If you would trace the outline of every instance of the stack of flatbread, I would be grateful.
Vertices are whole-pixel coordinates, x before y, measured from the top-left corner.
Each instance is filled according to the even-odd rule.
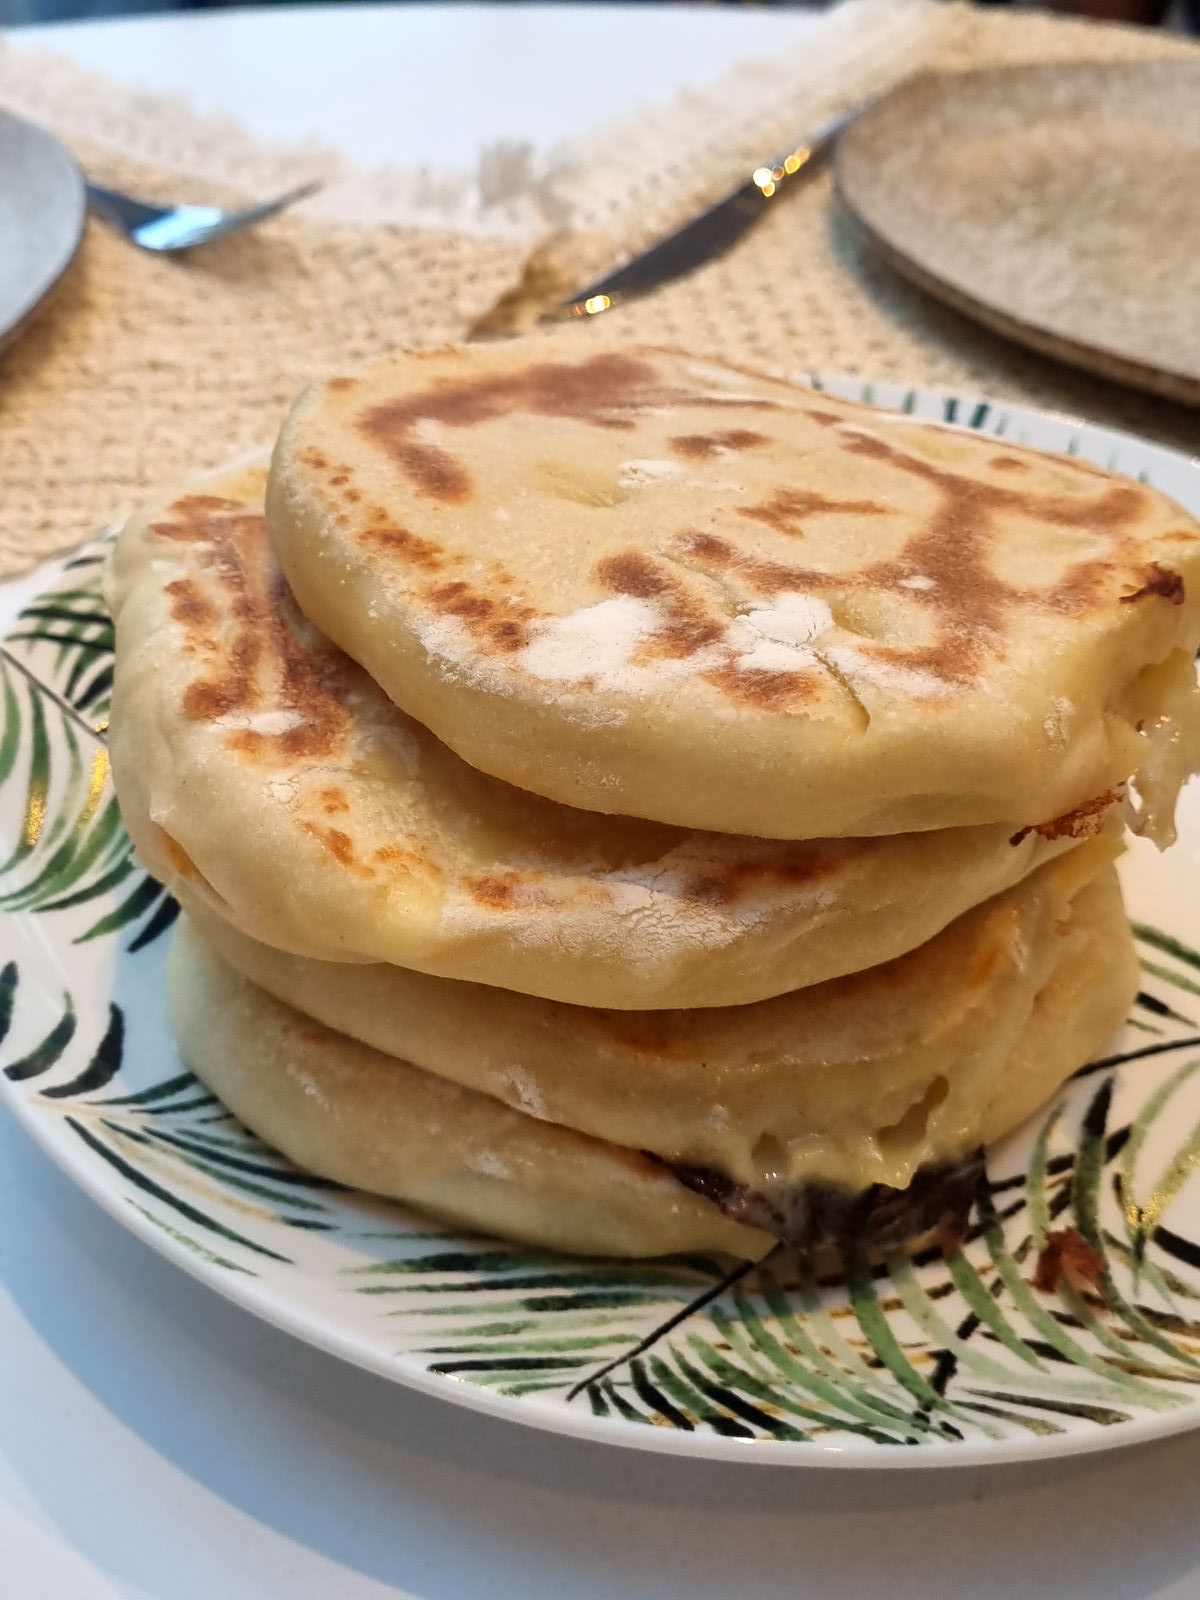
[[[133,519],[117,542],[108,580],[118,639],[111,757],[124,817],[144,861],[183,904],[167,980],[182,1055],[245,1124],[307,1168],[479,1230],[588,1253],[643,1255],[706,1247],[757,1257],[781,1237],[807,1249],[910,1247],[962,1227],[986,1147],[1025,1120],[1114,1032],[1136,988],[1135,962],[1113,864],[1127,823],[1168,843],[1178,785],[1200,761],[1200,526],[1163,495],[1087,464],[837,401],[779,380],[680,352],[605,342],[576,331],[537,340],[401,354],[310,388],[290,412],[271,460],[239,467]]]

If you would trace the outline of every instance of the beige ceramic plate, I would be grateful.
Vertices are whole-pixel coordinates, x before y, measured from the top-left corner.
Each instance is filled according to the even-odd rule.
[[[63,275],[80,246],[85,218],[84,181],[72,157],[47,132],[14,116],[0,112],[0,346],[13,336]]]
[[[1200,65],[1189,61],[1020,67],[914,79],[869,110],[842,136],[834,165],[841,200],[894,267],[923,288],[1005,335],[1079,366],[1187,403],[1200,404]]]

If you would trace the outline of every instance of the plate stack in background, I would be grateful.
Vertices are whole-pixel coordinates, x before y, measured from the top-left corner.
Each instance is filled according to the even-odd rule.
[[[964,1227],[988,1145],[1008,1134],[1107,1041],[1137,990],[1136,966],[1114,869],[1126,820],[1166,844],[1179,783],[1200,764],[1200,714],[1192,659],[1200,637],[1200,526],[1162,494],[1084,464],[877,412],[710,360],[571,333],[544,339],[397,356],[308,390],[285,423],[272,461],[240,466],[134,519],[119,538],[108,577],[118,648],[110,750],[123,816],[144,861],[186,911],[169,962],[172,1017],[183,1058],[245,1124],[305,1167],[476,1229],[583,1253],[639,1256],[703,1248],[760,1257],[780,1238],[811,1251],[875,1252],[955,1239]]]

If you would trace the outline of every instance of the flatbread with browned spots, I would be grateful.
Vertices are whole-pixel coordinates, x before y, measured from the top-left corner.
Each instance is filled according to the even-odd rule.
[[[1200,762],[1200,715],[1191,660],[1200,637],[1200,525],[1164,495],[1090,465],[856,406],[712,360],[570,332],[543,339],[392,355],[357,374],[314,385],[295,405],[275,449],[267,506],[272,541],[302,610],[409,711],[474,767],[566,804],[700,828],[785,839],[871,835],[989,823],[1032,824],[1069,811],[1136,774],[1166,837],[1180,777]]]
[[[697,832],[566,808],[478,773],[391,703],[363,671],[314,630],[293,605],[271,557],[261,514],[265,469],[253,467],[214,480],[132,520],[116,544],[107,584],[116,623],[116,677],[110,740],[114,778],[126,823],[149,870],[265,943],[325,961],[384,962],[582,1004],[622,1007],[716,1006],[749,1002],[879,963],[923,942],[968,908],[1012,884],[1105,819],[1085,814],[1015,840],[1007,825],[875,839],[785,843]]]
[[[702,1247],[762,1253],[763,1234],[733,1231],[733,1218],[812,1248],[830,1242],[825,1232],[850,1223],[869,1232],[864,1245],[907,1243],[970,1206],[978,1148],[1015,1128],[1112,1034],[1137,988],[1137,966],[1114,872],[1087,846],[968,916],[924,948],[887,967],[754,1006],[707,1013],[603,1014],[389,969],[321,966],[256,946],[206,914],[172,954],[172,1015],[185,1059],[242,1121],[302,1164],[341,1181],[406,1200],[473,1227],[568,1249],[626,1255]]]
[[[325,1029],[235,974],[183,920],[172,941],[166,972],[170,1015],[183,1059],[243,1123],[300,1165],[338,1182],[407,1202],[464,1228],[583,1254],[642,1257],[698,1250],[721,1250],[740,1257],[759,1257],[775,1242],[769,1235],[733,1222],[653,1159],[535,1119]]]

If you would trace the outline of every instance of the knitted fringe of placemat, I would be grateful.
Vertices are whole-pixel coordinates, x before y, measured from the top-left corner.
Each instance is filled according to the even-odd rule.
[[[289,400],[316,375],[354,365],[398,344],[455,341],[520,272],[529,247],[509,238],[390,226],[366,228],[313,222],[294,214],[285,216],[186,258],[162,258],[137,251],[99,222],[90,222],[80,258],[33,323],[0,357],[0,576],[16,574],[50,553],[79,544],[161,486],[176,485],[275,435]],[[76,151],[107,180],[137,192],[152,192],[164,174],[76,142]]]
[[[256,139],[230,118],[199,114],[180,99],[120,85],[61,56],[0,41],[0,105],[51,128],[64,142],[205,186],[263,195],[317,178],[324,188],[303,210],[310,220],[372,226],[382,224],[535,237],[552,228],[605,237],[634,249],[664,220],[707,186],[723,184],[773,141],[786,141],[822,109],[879,89],[919,64],[934,47],[949,7],[934,0],[847,0],[824,15],[808,41],[774,56],[739,62],[712,84],[692,88],[602,130],[543,153],[518,140],[488,145],[467,172],[391,165],[364,170],[321,143],[271,144]]]

